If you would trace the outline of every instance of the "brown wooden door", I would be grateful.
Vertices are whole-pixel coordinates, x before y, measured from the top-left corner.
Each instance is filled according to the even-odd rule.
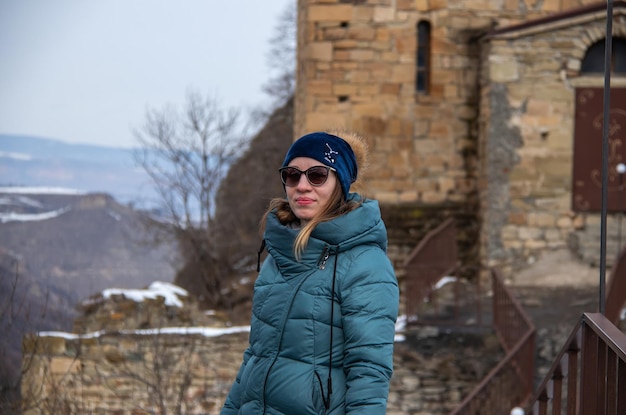
[[[575,112],[572,199],[572,210],[579,212],[599,212],[601,208],[602,162],[603,108],[604,93],[602,88],[578,88],[576,92]],[[619,174],[617,169],[621,162],[626,165],[626,88],[611,88],[611,97],[609,139],[607,204],[607,210],[612,212],[626,211],[626,173]]]

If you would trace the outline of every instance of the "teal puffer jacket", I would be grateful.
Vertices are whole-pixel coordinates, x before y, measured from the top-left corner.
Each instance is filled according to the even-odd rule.
[[[334,220],[317,225],[299,262],[294,258],[293,244],[298,231],[280,224],[274,214],[269,215],[264,236],[269,254],[262,267],[255,285],[249,346],[221,414],[281,414],[285,415],[308,414],[385,414],[390,379],[393,371],[393,346],[399,299],[398,287],[393,268],[386,254],[387,234],[376,200],[366,200],[360,207]]]

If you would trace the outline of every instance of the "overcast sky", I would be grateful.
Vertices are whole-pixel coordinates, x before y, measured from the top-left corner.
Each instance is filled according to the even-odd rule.
[[[141,127],[147,107],[160,109],[167,104],[182,105],[189,88],[218,97],[224,107],[252,108],[270,100],[261,90],[270,77],[268,53],[272,36],[282,13],[293,0],[0,0],[0,134],[32,135],[65,141],[124,147],[135,146],[132,129]]]

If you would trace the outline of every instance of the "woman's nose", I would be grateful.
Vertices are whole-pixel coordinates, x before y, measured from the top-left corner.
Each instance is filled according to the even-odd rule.
[[[307,190],[310,188],[310,184],[306,176],[304,173],[300,175],[300,176],[297,187],[299,189],[303,189]]]

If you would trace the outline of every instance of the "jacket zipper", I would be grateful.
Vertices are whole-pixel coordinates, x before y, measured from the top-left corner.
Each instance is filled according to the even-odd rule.
[[[318,268],[322,270],[324,270],[326,265],[326,263],[330,255],[330,250],[328,246],[325,246],[325,247],[318,261]]]

